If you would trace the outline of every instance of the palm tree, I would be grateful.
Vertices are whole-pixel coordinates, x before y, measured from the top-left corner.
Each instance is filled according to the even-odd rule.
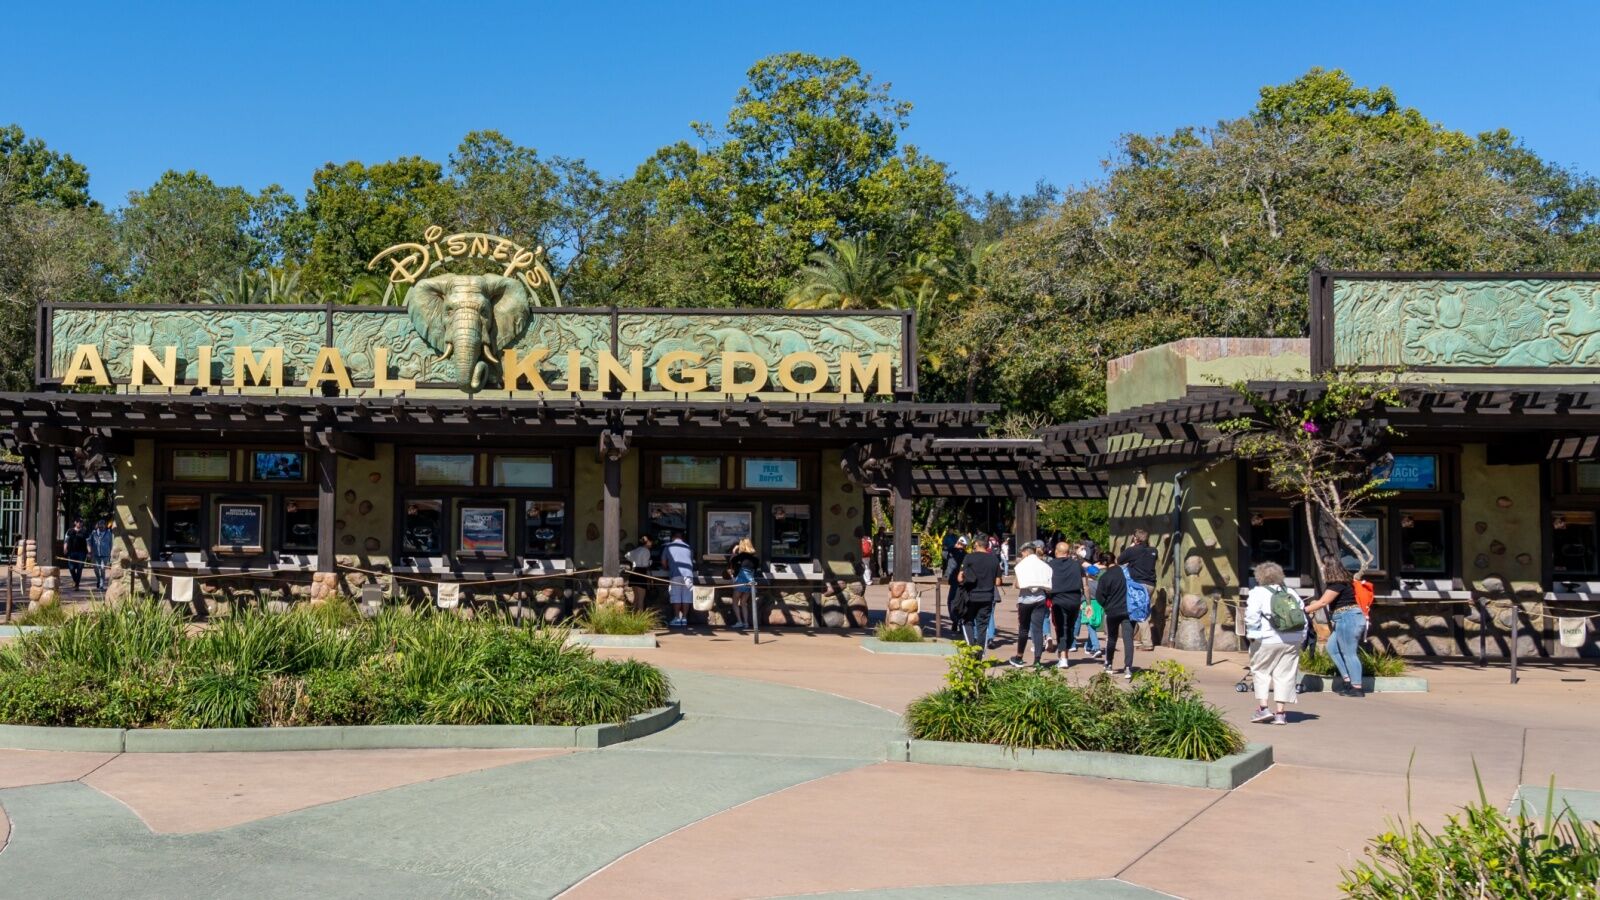
[[[906,272],[890,255],[880,252],[875,241],[869,237],[827,242],[829,250],[811,253],[811,262],[800,270],[796,284],[786,296],[786,306],[799,309],[875,309],[904,307],[912,301]]]

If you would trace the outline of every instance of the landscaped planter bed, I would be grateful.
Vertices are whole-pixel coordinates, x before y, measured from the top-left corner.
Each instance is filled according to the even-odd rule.
[[[1207,762],[1128,754],[1087,751],[1014,749],[997,745],[911,740],[891,743],[889,758],[893,761],[1051,773],[1225,790],[1232,790],[1271,766],[1273,762],[1272,747],[1261,744],[1249,744],[1244,751]]]
[[[118,729],[0,725],[0,749],[106,752],[209,752],[467,748],[474,749],[527,748],[600,748],[655,733],[675,723],[681,715],[676,702],[633,717],[623,723],[580,726],[457,725],[318,726],[263,728],[178,729]]]
[[[1369,692],[1394,693],[1425,692],[1429,690],[1428,682],[1425,678],[1411,676],[1385,677],[1365,676],[1362,680],[1363,690]],[[1333,691],[1337,677],[1314,675],[1303,675],[1300,683],[1299,692],[1305,693]]]
[[[573,632],[568,637],[568,643],[592,648],[609,649],[656,649],[659,645],[656,635],[652,633],[635,635],[615,634],[596,634],[585,632]]]
[[[884,641],[872,635],[862,638],[862,647],[869,652],[881,654],[895,654],[941,656],[949,656],[955,653],[955,645],[947,641],[937,640],[926,640],[919,642],[904,642]]]

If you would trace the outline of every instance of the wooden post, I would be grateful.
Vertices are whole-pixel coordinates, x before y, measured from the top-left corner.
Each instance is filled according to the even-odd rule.
[[[894,552],[894,564],[891,581],[910,582],[912,578],[911,560],[913,497],[910,462],[901,456],[893,461],[892,509]]]
[[[1020,496],[1015,501],[1014,525],[1016,537],[1015,551],[1019,557],[1022,545],[1037,539],[1038,503],[1036,498],[1029,496]],[[1054,549],[1047,548],[1047,553]]]
[[[55,567],[55,551],[58,472],[58,458],[54,448],[41,446],[37,448],[37,464],[38,478],[35,492],[36,506],[34,513],[34,536],[36,543],[36,562],[39,567]]]
[[[1510,654],[1510,684],[1517,684],[1519,679],[1517,670],[1518,664],[1519,636],[1519,626],[1521,610],[1520,605],[1513,595],[1512,606],[1511,639]]]
[[[602,556],[602,575],[606,577],[620,576],[620,544],[621,482],[622,478],[621,453],[613,450],[602,451],[603,479],[602,530],[603,551]]]
[[[336,573],[336,502],[337,456],[333,450],[325,446],[315,450],[316,478],[318,497],[318,520],[316,573]]]

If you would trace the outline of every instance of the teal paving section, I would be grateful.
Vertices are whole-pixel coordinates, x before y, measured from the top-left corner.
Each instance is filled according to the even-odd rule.
[[[125,806],[77,782],[0,790],[0,801],[12,823],[10,842],[0,853],[0,896],[167,898],[232,896],[257,898],[350,897],[551,897],[636,847],[708,816],[778,790],[882,760],[889,741],[900,734],[897,717],[875,707],[801,689],[685,672],[672,672],[686,718],[665,732],[611,748],[541,759],[384,791],[204,834],[153,835]]]
[[[1122,881],[1106,879],[1081,881],[976,885],[935,885],[904,888],[801,895],[774,900],[797,900],[801,896],[811,900],[1012,900],[1021,896],[1034,900],[1147,900],[1172,896]]]
[[[1552,806],[1559,815],[1569,809],[1582,820],[1590,822],[1600,822],[1600,791],[1555,788],[1552,802],[1551,788],[1547,785],[1520,785],[1509,810],[1514,815],[1520,807],[1529,818],[1542,819],[1548,806]]]

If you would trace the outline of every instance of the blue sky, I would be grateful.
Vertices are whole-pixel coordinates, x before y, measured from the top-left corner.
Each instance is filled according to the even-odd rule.
[[[220,182],[257,189],[274,181],[301,195],[317,165],[351,159],[373,162],[413,153],[442,161],[468,129],[493,128],[546,154],[582,157],[607,175],[624,175],[655,148],[690,135],[691,120],[722,122],[749,65],[763,55],[789,50],[851,55],[915,106],[907,139],[952,166],[960,183],[975,190],[1026,191],[1040,178],[1065,186],[1096,178],[1118,135],[1212,122],[1248,111],[1260,85],[1287,81],[1314,65],[1343,68],[1364,84],[1385,84],[1436,121],[1469,132],[1507,126],[1546,159],[1600,173],[1600,68],[1592,63],[1600,3],[1092,3],[624,3],[327,3],[25,3],[5,11],[7,77],[0,79],[0,123],[13,121],[89,166],[94,196],[112,207],[171,168],[201,170]]]

